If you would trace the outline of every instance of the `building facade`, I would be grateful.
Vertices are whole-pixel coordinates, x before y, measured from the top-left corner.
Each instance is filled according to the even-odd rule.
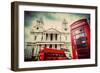
[[[60,49],[65,50],[65,52],[67,56],[70,55],[71,57],[71,45],[70,41],[71,43],[70,38],[70,33],[69,35],[70,32],[66,29],[68,29],[66,20],[64,19],[63,23],[62,21],[62,26],[63,26],[61,31],[58,31],[60,30],[52,27],[51,26],[50,28],[46,30],[42,27],[45,25],[42,19],[40,19],[36,21],[36,24],[34,24],[31,30],[30,31],[30,32],[32,39],[31,41],[25,41],[25,58],[31,58],[31,56],[37,56],[39,54],[39,50],[45,48],[59,49],[60,51]]]

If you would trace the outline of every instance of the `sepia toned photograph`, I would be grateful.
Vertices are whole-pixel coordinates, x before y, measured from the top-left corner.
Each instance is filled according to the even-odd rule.
[[[24,11],[24,44],[24,61],[40,61],[57,60],[64,60],[81,59],[86,59],[90,58],[90,25],[90,14],[74,13],[68,13],[50,12],[44,12],[28,11]]]

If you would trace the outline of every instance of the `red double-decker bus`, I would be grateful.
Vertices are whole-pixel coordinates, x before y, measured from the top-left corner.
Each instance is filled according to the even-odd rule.
[[[39,55],[40,61],[49,60],[63,60],[67,59],[66,54],[65,56],[64,50],[58,50],[49,48],[45,48],[41,50],[40,49]]]

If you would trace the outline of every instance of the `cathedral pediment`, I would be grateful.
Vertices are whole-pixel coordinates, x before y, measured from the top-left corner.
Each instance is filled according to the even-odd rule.
[[[44,31],[44,33],[62,33],[54,28],[51,28],[49,29]]]

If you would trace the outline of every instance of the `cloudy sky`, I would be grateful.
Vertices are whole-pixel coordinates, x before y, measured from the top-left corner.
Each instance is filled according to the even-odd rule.
[[[64,19],[67,21],[68,25],[68,26],[72,24],[74,22],[80,19],[86,18],[89,24],[90,22],[90,14],[86,14],[76,13],[64,13],[60,12],[62,13],[54,12],[43,12],[29,11],[24,11],[24,20],[25,34],[25,40],[31,39],[30,36],[30,30],[31,30],[33,25],[36,24],[36,20],[40,18],[42,18],[44,22],[45,26],[44,24],[44,29],[46,30],[52,27],[57,28],[55,29],[61,30],[61,28],[60,28],[62,25]],[[50,27],[47,27],[48,26]]]

